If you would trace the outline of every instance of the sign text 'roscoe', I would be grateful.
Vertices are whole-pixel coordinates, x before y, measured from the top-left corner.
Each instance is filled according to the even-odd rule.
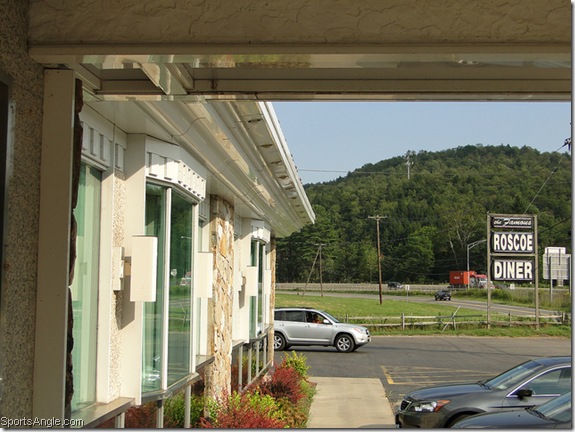
[[[492,235],[492,251],[496,253],[533,253],[534,249],[534,236],[532,232],[494,232]]]

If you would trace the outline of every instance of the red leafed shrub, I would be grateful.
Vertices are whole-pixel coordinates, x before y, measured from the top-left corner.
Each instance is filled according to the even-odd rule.
[[[276,368],[270,376],[269,379],[262,382],[258,385],[258,391],[264,395],[269,395],[277,399],[285,398],[295,405],[297,405],[300,400],[305,397],[301,384],[301,377],[297,371],[290,367],[286,367],[283,362],[279,367]]]
[[[157,410],[155,402],[149,402],[138,406],[133,407],[126,411],[125,418],[125,428],[156,428],[156,412]]]
[[[228,397],[218,403],[218,406],[212,414],[214,418],[210,419],[202,418],[200,422],[200,427],[205,428],[227,429],[228,428],[259,429],[286,428],[286,422],[277,418],[276,411],[277,407],[271,398],[266,402],[261,396],[250,394],[242,394],[235,393]]]

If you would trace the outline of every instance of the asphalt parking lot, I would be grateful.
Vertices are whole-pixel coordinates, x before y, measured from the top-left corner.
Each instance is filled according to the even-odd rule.
[[[351,353],[338,353],[335,348],[321,347],[293,347],[296,352],[305,354],[310,376],[349,378],[378,378],[384,386],[386,395],[395,410],[404,394],[414,389],[448,382],[475,381],[493,376],[529,359],[542,356],[571,355],[571,340],[566,338],[539,337],[527,338],[446,336],[374,336],[369,344]],[[276,362],[281,360],[284,352],[276,352]]]

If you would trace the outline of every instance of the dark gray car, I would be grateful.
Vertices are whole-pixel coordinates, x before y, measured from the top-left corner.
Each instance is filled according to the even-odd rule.
[[[336,318],[324,311],[309,308],[294,307],[290,308],[279,308],[274,311],[274,349],[280,351],[292,345],[307,345],[334,346],[339,352],[351,352],[370,341],[371,337],[368,328],[358,325],[339,322]]]
[[[571,357],[547,357],[527,361],[491,379],[474,383],[453,384],[416,390],[405,395],[395,419],[397,427],[416,428],[433,428],[450,427],[458,421],[469,416],[485,412],[493,412],[509,409],[522,409],[540,405],[562,394],[571,391]]]
[[[444,290],[440,290],[436,291],[435,296],[434,294],[435,298],[436,301],[441,300],[451,301],[451,292],[448,290],[442,289]]]
[[[545,429],[549,428],[558,429],[572,429],[572,394],[569,392],[540,406],[519,410],[515,410],[492,413],[485,413],[472,416],[456,423],[453,428],[471,428],[475,429],[480,428],[503,429]]]

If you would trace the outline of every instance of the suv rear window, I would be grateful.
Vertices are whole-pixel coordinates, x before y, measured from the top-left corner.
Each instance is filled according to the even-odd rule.
[[[278,310],[274,312],[274,320],[277,321],[305,322],[306,315],[305,311],[297,310]]]
[[[305,322],[305,312],[303,311],[285,311],[285,321],[300,322]]]

